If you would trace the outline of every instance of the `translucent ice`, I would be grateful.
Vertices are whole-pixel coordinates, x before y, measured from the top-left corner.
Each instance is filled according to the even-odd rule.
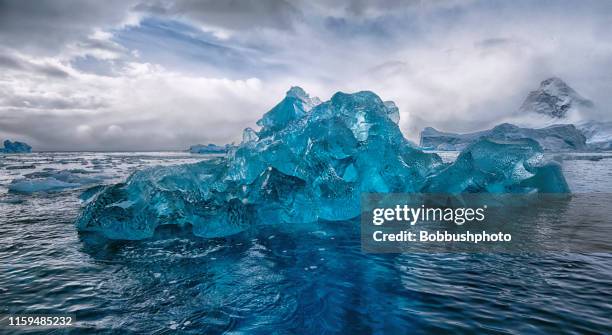
[[[321,103],[317,97],[311,98],[301,87],[292,87],[287,93],[286,97],[277,105],[263,116],[257,123],[257,125],[261,126],[260,136],[268,135],[271,133],[282,129],[293,121],[300,119],[315,106]]]
[[[497,141],[486,139],[482,139],[464,150],[454,163],[439,173],[429,178],[427,184],[423,189],[423,193],[526,193],[530,192],[549,193],[569,193],[569,188],[558,164],[545,161],[542,154],[542,149],[536,141],[528,139],[523,139],[511,141]]]
[[[451,184],[444,184],[444,175],[451,174],[458,178],[479,178],[483,184],[477,191],[501,191],[499,185],[512,192],[540,191],[539,187],[558,177],[565,184],[564,178],[553,170],[554,179],[544,176],[551,169],[538,164],[539,145],[520,147],[516,144],[493,144],[496,156],[506,163],[495,165],[488,153],[487,143],[472,148],[475,153],[462,156],[455,167],[443,164],[440,156],[419,151],[404,138],[396,122],[399,114],[394,104],[386,103],[372,92],[360,92],[353,94],[337,93],[328,101],[322,103],[309,97],[302,89],[293,87],[280,103],[257,122],[263,128],[257,133],[251,129],[244,130],[242,143],[224,157],[193,164],[152,168],[136,172],[123,183],[107,186],[98,192],[86,206],[77,222],[78,230],[97,232],[114,239],[142,239],[152,236],[157,227],[163,225],[191,226],[195,235],[206,237],[224,236],[238,232],[254,223],[297,224],[321,220],[334,221],[357,217],[360,212],[360,194],[368,192],[420,192],[427,189],[435,191],[462,192]],[[481,165],[496,173],[496,178],[489,178],[487,172],[480,171]],[[526,166],[525,172],[517,167],[520,162]]]

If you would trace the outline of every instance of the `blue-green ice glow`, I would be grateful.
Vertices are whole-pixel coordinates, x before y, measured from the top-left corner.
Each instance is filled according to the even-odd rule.
[[[421,151],[405,139],[398,126],[398,110],[393,103],[382,101],[376,94],[366,91],[353,94],[337,93],[328,101],[322,103],[315,98],[310,98],[301,88],[293,87],[285,98],[259,121],[260,132],[245,129],[242,143],[223,158],[192,164],[151,168],[134,173],[125,182],[105,187],[92,197],[77,221],[78,230],[98,232],[111,239],[143,239],[153,236],[156,228],[162,225],[192,226],[194,235],[205,237],[227,236],[241,231],[255,222],[287,224],[345,220],[357,217],[360,211],[360,197],[362,193],[412,193],[419,192],[442,193],[483,192],[508,193],[547,192],[569,192],[568,186],[558,165],[544,160],[540,146],[534,141],[526,139],[508,142],[479,141],[465,149],[454,163],[446,165],[438,155]]]

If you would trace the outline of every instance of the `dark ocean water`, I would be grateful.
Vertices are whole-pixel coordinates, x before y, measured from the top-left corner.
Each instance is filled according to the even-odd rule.
[[[369,254],[361,252],[358,222],[322,223],[299,227],[271,225],[259,226],[229,238],[209,239],[193,238],[188,231],[161,230],[156,238],[147,241],[103,243],[93,236],[78,235],[73,224],[81,206],[79,197],[83,189],[99,182],[108,183],[119,181],[135,169],[158,164],[175,164],[200,160],[206,157],[179,153],[37,153],[0,157],[0,314],[39,313],[75,313],[77,319],[76,328],[47,331],[54,333],[129,333],[162,334],[168,333],[297,334],[495,333],[510,334],[612,334],[612,255],[559,253],[543,254]],[[612,154],[571,154],[563,159],[563,169],[573,191],[577,193],[612,193]],[[100,181],[69,190],[23,194],[7,191],[11,181],[35,172],[54,172],[71,169],[73,174]],[[0,328],[1,333],[17,331]]]

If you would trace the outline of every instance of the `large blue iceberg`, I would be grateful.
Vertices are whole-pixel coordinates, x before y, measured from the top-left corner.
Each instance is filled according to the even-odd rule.
[[[255,223],[292,224],[315,222],[319,220],[336,221],[354,218],[360,215],[360,197],[361,193],[418,192],[569,192],[559,166],[544,163],[539,144],[532,141],[518,141],[503,143],[485,141],[474,144],[453,164],[444,164],[438,155],[422,152],[405,139],[397,124],[399,113],[394,104],[382,101],[375,93],[365,91],[353,94],[337,93],[328,101],[322,103],[317,99],[309,97],[302,89],[293,87],[281,102],[259,120],[261,130],[245,129],[242,143],[225,156],[193,164],[151,168],[134,173],[123,183],[103,187],[86,205],[77,222],[78,230],[97,232],[111,239],[141,239],[151,237],[158,226],[165,225],[191,226],[194,235],[205,237],[225,236],[241,231]]]
[[[24,142],[5,140],[3,144],[4,148],[0,149],[0,152],[7,153],[30,153],[32,149],[32,147]]]

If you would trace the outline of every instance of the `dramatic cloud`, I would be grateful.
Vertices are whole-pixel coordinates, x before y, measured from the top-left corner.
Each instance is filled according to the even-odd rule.
[[[1,0],[0,5],[0,44],[39,53],[51,53],[60,51],[68,44],[86,37],[97,27],[104,29],[127,23],[131,16],[128,12],[132,2],[120,0],[100,1],[58,0],[39,0],[35,1]]]
[[[180,149],[194,143],[216,142],[220,144],[238,140],[243,127],[253,126],[257,118],[274,105],[291,85],[299,85],[325,100],[337,91],[373,90],[386,100],[394,100],[401,110],[401,129],[413,140],[424,125],[451,131],[469,131],[485,128],[513,116],[527,92],[548,76],[557,75],[598,106],[593,118],[608,118],[612,86],[612,18],[612,3],[604,1],[511,1],[316,1],[101,1],[0,1],[0,137],[26,140],[40,150],[145,150]]]

